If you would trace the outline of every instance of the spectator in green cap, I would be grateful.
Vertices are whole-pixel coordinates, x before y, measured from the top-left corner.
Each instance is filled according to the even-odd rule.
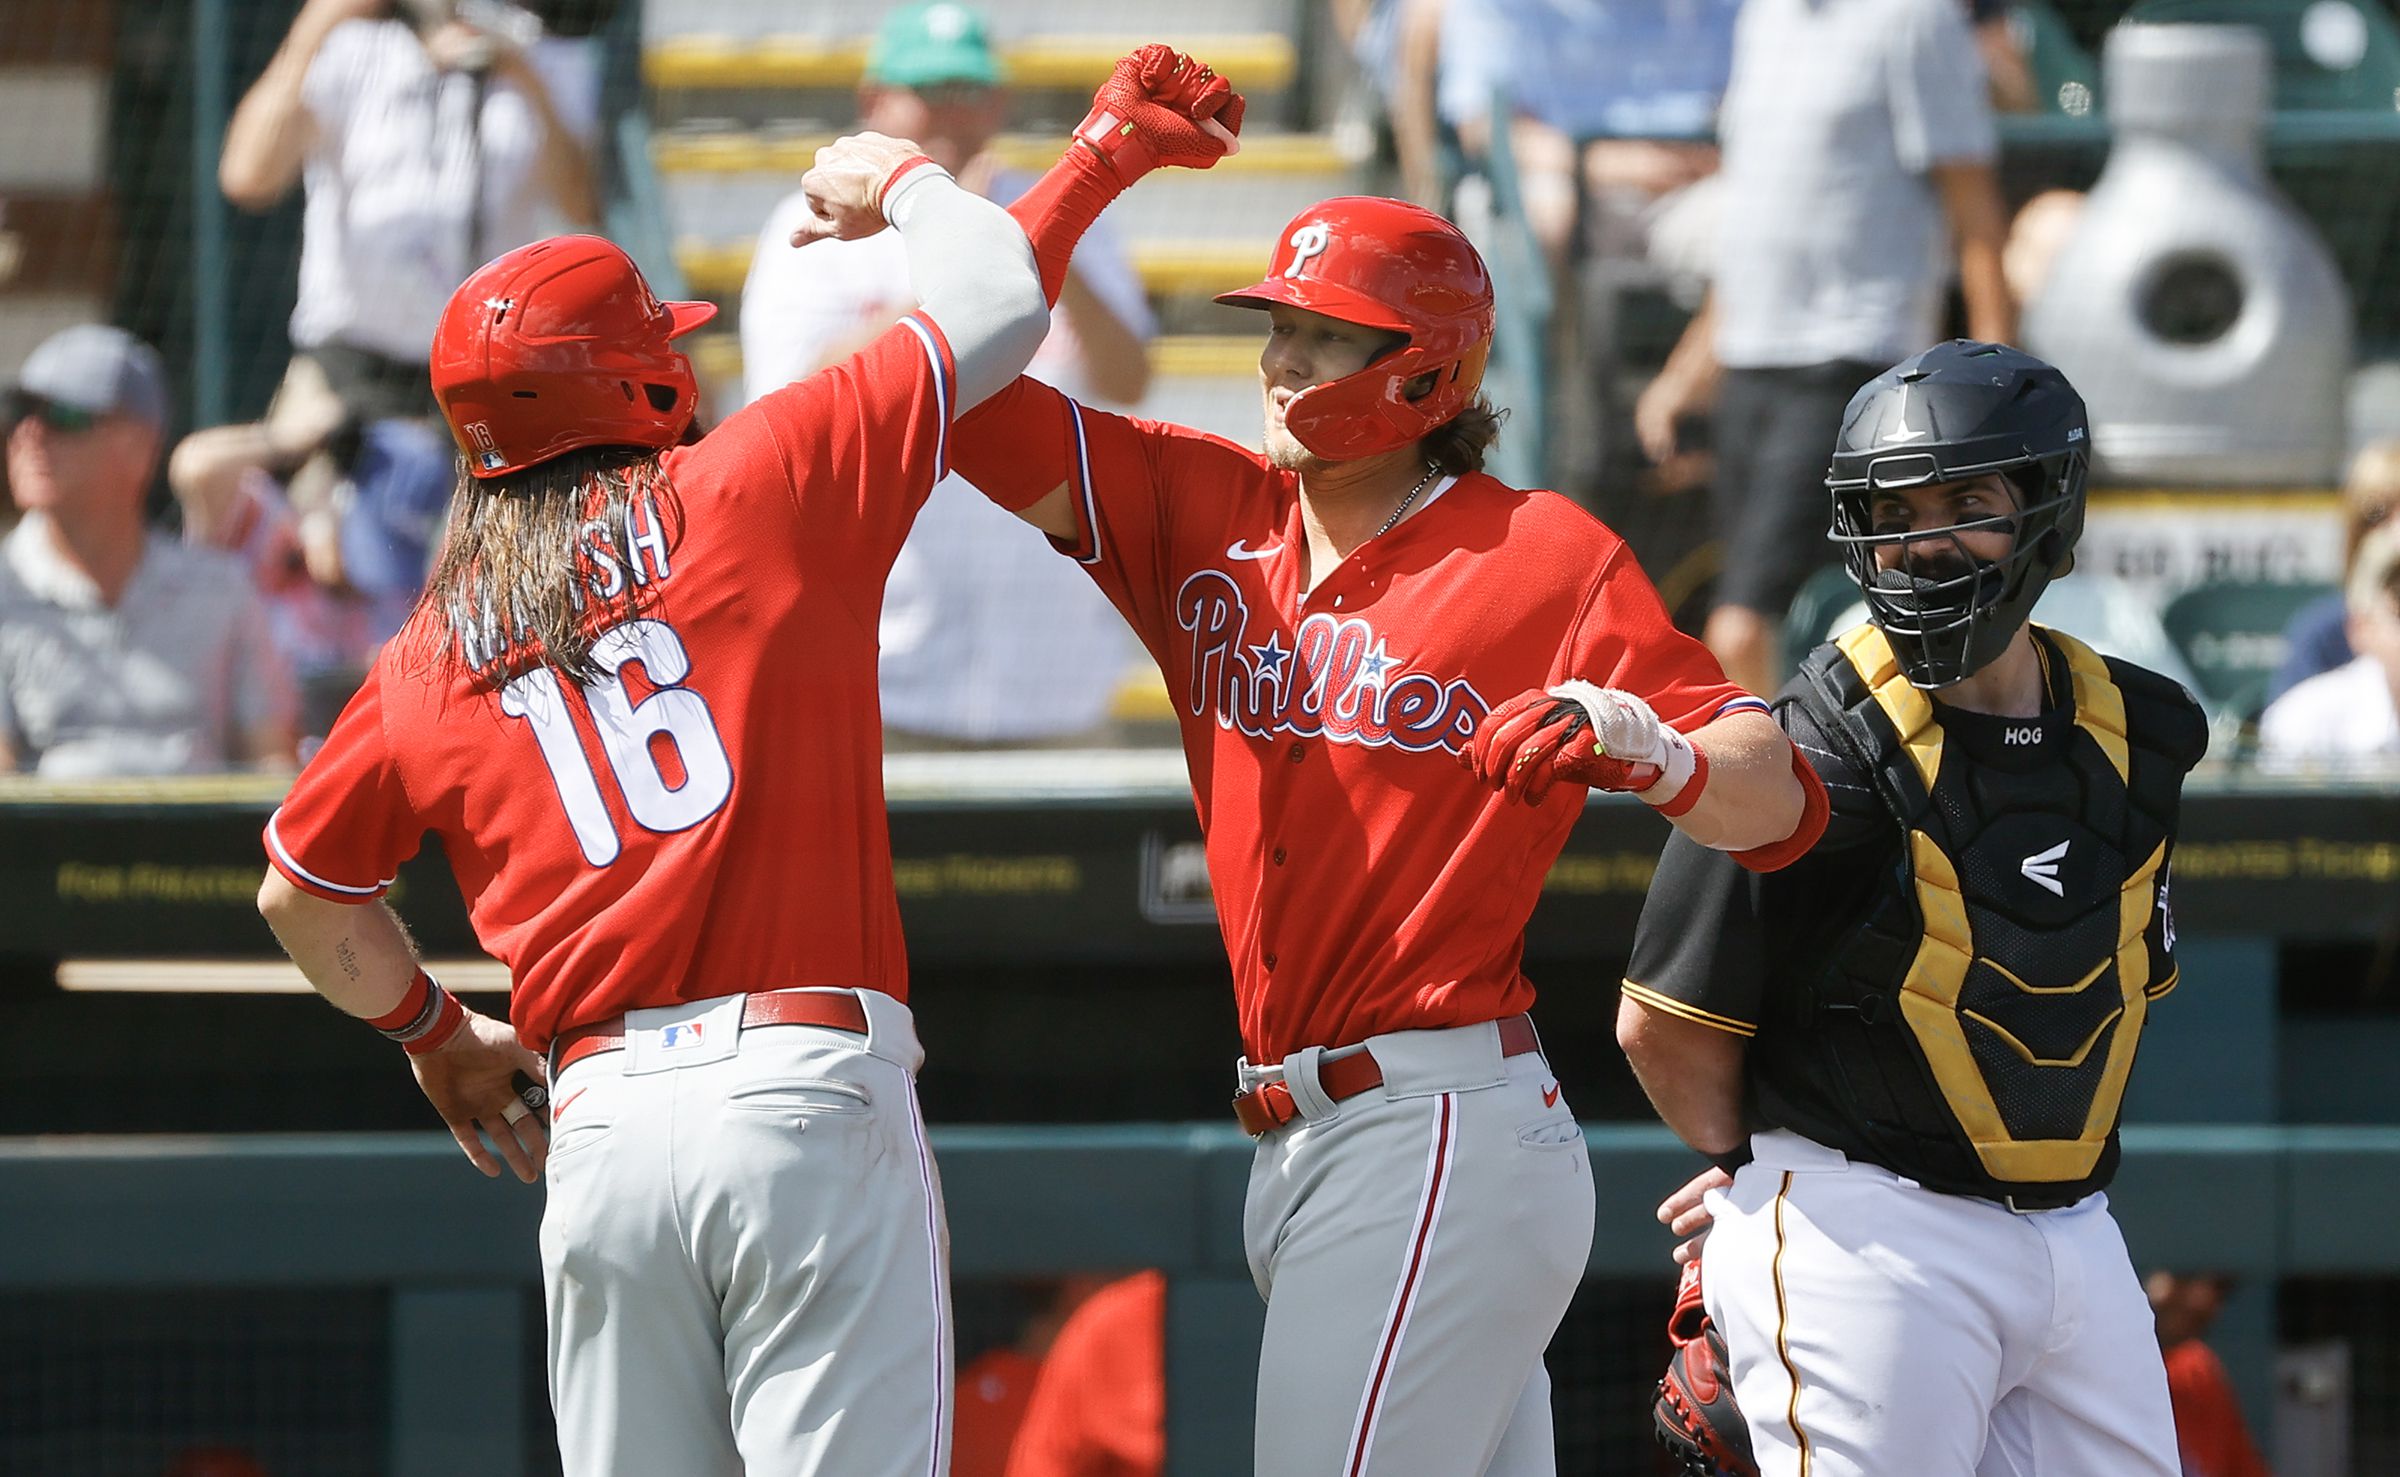
[[[895,10],[881,26],[869,50],[861,93],[861,127],[918,142],[932,159],[968,184],[967,170],[1005,120],[1008,100],[1001,85],[1002,73],[981,15],[954,0],[936,0]]]

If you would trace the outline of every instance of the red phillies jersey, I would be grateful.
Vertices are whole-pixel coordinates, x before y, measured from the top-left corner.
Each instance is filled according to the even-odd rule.
[[[494,692],[425,654],[461,638],[424,606],[392,642],[265,829],[270,860],[291,882],[323,898],[358,903],[381,895],[428,830],[439,835],[483,947],[512,970],[512,1022],[536,1051],[560,1031],[639,1007],[797,985],[865,986],[905,998],[906,971],[883,806],[876,633],[884,581],[916,511],[942,473],[952,387],[947,347],[929,321],[912,316],[850,361],[762,398],[694,445],[664,455],[677,513],[642,499],[620,528],[586,524],[586,569],[604,601],[628,579],[646,587],[647,608],[598,637],[593,658],[614,676],[582,688],[541,667]]]
[[[1463,741],[1494,703],[1575,676],[1642,695],[1666,722],[1688,733],[1735,706],[1765,707],[1726,679],[1705,648],[1673,628],[1656,593],[1618,536],[1565,498],[1472,475],[1429,487],[1405,522],[1364,544],[1305,597],[1300,590],[1303,538],[1296,480],[1240,446],[1185,429],[1093,412],[1025,380],[959,429],[959,470],[1001,501],[1025,502],[1023,483],[1057,471],[1024,466],[1024,417],[1060,416],[1084,535],[1076,553],[1159,661],[1181,728],[1235,984],[1241,1036],[1252,1061],[1273,1062],[1304,1046],[1343,1046],[1386,1031],[1466,1025],[1527,1009],[1534,991],[1520,970],[1523,926],[1585,799],[1583,789],[1562,784],[1544,806],[1523,806],[1476,782],[1458,761]]]

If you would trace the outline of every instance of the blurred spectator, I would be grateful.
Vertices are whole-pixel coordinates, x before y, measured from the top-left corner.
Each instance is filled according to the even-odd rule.
[[[1331,0],[1330,13],[1336,30],[1357,69],[1370,110],[1390,124],[1403,195],[1430,208],[1439,204],[1442,184],[1441,142],[1435,126],[1434,76],[1442,0]]]
[[[1023,533],[1017,520],[955,475],[936,485],[890,575],[880,627],[882,716],[894,739],[944,743],[1068,743],[1101,727],[1134,648],[1124,622],[1079,569]],[[851,355],[915,305],[902,246],[891,232],[854,242],[824,241],[795,252],[788,241],[809,207],[797,191],[777,206],[761,234],[742,300],[740,325],[747,399],[756,397]],[[1001,168],[985,149],[1007,114],[1008,101],[981,17],[944,0],[895,11],[871,44],[857,126],[915,141],[964,183],[998,202],[1013,200],[1032,179]],[[1138,276],[1104,219],[1076,251],[1051,331],[1028,372],[1081,400],[1121,407],[1137,402],[1149,387],[1146,343],[1155,330]]]
[[[426,364],[433,327],[450,292],[480,262],[540,235],[539,204],[547,198],[571,221],[592,223],[598,215],[587,145],[597,123],[597,74],[582,43],[542,41],[538,21],[516,7],[491,2],[466,9],[452,0],[307,0],[278,51],[228,123],[218,176],[227,198],[249,210],[271,209],[298,182],[305,186],[300,286],[290,331],[299,356],[297,394],[321,385],[357,419],[432,414]],[[273,419],[285,450],[306,449],[331,428],[295,411]]]
[[[2021,306],[2031,304],[2038,298],[2062,249],[2072,237],[2088,198],[2084,192],[2059,187],[2040,191],[2025,202],[2013,216],[2003,250],[2003,273],[2013,300]]]
[[[168,397],[159,357],[146,345],[114,327],[78,326],[50,337],[29,356],[11,393],[7,458],[10,484],[25,516],[0,545],[0,768],[63,778],[221,770],[240,763],[287,767],[293,759],[291,684],[258,597],[235,560],[184,545],[145,526],[144,505],[161,453]]]
[[[2016,113],[2036,111],[2039,105],[2029,58],[2019,40],[2011,0],[1966,0],[1978,53],[1984,65],[1991,104],[1996,111]]]
[[[2273,1477],[2248,1432],[2237,1398],[2222,1363],[2202,1338],[2220,1313],[2231,1283],[2223,1274],[2184,1274],[2161,1270],[2151,1273],[2144,1284],[2156,1317],[2158,1336],[2165,1362],[2184,1477]]]
[[[1085,1300],[1115,1279],[1104,1275],[1079,1273],[1047,1281],[1039,1287],[1039,1306],[1025,1318],[1013,1343],[987,1349],[957,1371],[950,1477],[1005,1477],[1015,1439],[1022,1426],[1044,1359],[1066,1321]]]
[[[1588,236],[1603,256],[1640,255],[1645,218],[1662,199],[1715,171],[1718,154],[1709,139],[1729,73],[1737,0],[1431,0],[1441,8],[1435,95],[1440,118],[1471,162],[1489,154],[1495,95],[1506,96],[1513,112],[1510,142],[1530,224],[1555,263],[1564,260],[1580,214],[1590,213]]]
[[[273,635],[300,683],[300,734],[320,738],[353,692],[383,641],[398,630],[421,591],[455,481],[456,451],[446,432],[425,421],[390,417],[336,438],[325,456],[311,459],[294,477],[300,496],[245,452],[251,444],[238,427],[197,432],[180,443],[170,459],[170,481],[182,506],[187,541],[240,555],[267,601]]]
[[[2285,628],[2286,653],[2266,692],[2270,704],[2302,681],[2348,663],[2355,654],[2350,641],[2347,591],[2339,588],[2299,610]],[[2356,567],[2362,542],[2372,530],[2387,523],[2400,503],[2400,440],[2383,440],[2364,446],[2352,459],[2343,489],[2344,543],[2342,575],[2345,584]]]
[[[305,193],[299,290],[289,329],[296,354],[262,423],[213,428],[175,459],[179,498],[190,504],[190,478],[226,479],[251,466],[283,479],[313,570],[324,584],[337,559],[338,519],[313,493],[339,485],[343,468],[300,466],[334,440],[378,419],[433,416],[427,362],[433,327],[450,293],[477,264],[565,225],[582,228],[599,219],[590,149],[598,124],[599,68],[595,42],[547,35],[531,12],[502,0],[306,0],[280,48],[229,120],[218,171],[225,196],[244,209],[268,210],[300,182]]]
[[[2259,766],[2276,771],[2376,768],[2400,765],[2400,524],[2387,522],[2368,533],[2360,545],[2346,585],[2348,641],[2359,654],[2345,664],[2302,681],[2268,706],[2260,721]]]
[[[1165,1332],[1166,1282],[1162,1273],[1147,1270],[1113,1283],[1092,1294],[1066,1319],[1044,1360],[1010,1458],[1006,1477],[1155,1477],[1163,1471],[1165,1454]]]
[[[1994,170],[1997,143],[1980,60],[1958,0],[1747,0],[1736,25],[1732,73],[1720,115],[1723,155],[1717,265],[1708,299],[1635,409],[1636,430],[1652,459],[1664,464],[1678,452],[1686,418],[1715,401],[1713,518],[1723,563],[1704,638],[1735,681],[1764,693],[1778,680],[1777,624],[1809,572],[1825,560],[1826,503],[1821,480],[1842,410],[1854,390],[1887,363],[1925,347],[1937,335],[1944,285],[1941,247],[1945,226],[1955,246],[1970,335],[2003,343],[2015,335],[2015,312],[2000,266],[2006,217]]]

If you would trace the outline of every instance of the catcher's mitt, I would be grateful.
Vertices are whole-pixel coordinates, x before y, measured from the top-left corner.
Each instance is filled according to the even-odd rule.
[[[1685,1264],[1668,1332],[1676,1348],[1659,1383],[1654,1406],[1654,1423],[1660,1443],[1677,1458],[1685,1477],[1758,1477],[1746,1422],[1734,1400],[1725,1343],[1703,1307],[1699,1258]]]

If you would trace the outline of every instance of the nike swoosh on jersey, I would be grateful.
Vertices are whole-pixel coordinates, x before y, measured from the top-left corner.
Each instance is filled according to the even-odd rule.
[[[563,1117],[569,1107],[590,1089],[586,1088],[577,1090],[558,1103],[553,1111],[553,1123]]]
[[[1257,560],[1267,558],[1279,552],[1282,546],[1279,542],[1255,549],[1247,547],[1246,540],[1238,539],[1226,549],[1226,557],[1235,560]]]

